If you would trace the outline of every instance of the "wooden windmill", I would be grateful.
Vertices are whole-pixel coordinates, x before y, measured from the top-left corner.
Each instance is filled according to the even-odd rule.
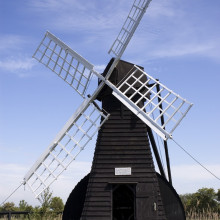
[[[114,56],[109,63],[103,74],[98,73],[90,63],[48,31],[36,51],[33,57],[53,71],[73,88],[84,98],[83,102],[39,159],[25,176],[24,181],[31,189],[37,198],[46,188],[52,184],[86,146],[98,131],[98,135],[91,173],[87,176],[76,186],[66,204],[63,219],[110,220],[118,219],[122,220],[163,219],[184,219],[184,213],[179,198],[171,184],[171,174],[169,179],[170,183],[165,179],[165,173],[160,163],[157,150],[152,133],[152,130],[166,141],[168,138],[172,138],[172,133],[189,110],[192,105],[145,72],[143,68],[134,64],[123,61],[121,57],[146,10],[152,0],[135,0],[127,18],[119,34],[109,52]],[[98,87],[91,95],[85,96],[91,78],[94,73],[99,79]],[[155,172],[150,146],[150,141],[157,160],[161,175]],[[102,107],[98,106],[95,100],[102,101]]]

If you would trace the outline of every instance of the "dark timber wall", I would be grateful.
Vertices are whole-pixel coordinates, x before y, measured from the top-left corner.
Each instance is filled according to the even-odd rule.
[[[106,111],[110,113],[110,118],[102,127],[99,131],[95,151],[92,167],[90,175],[83,209],[81,217],[82,220],[112,220],[113,194],[113,187],[118,184],[130,184],[134,186],[135,190],[135,217],[133,218],[138,220],[155,219],[161,220],[166,219],[160,194],[160,191],[158,181],[154,167],[152,156],[147,135],[146,125],[112,95],[110,89],[105,87],[98,97],[98,99],[102,101],[102,106]],[[110,79],[113,83],[118,83],[120,80],[128,71],[132,66],[131,64],[121,61],[113,73]],[[131,175],[115,175],[115,168],[131,168]]]

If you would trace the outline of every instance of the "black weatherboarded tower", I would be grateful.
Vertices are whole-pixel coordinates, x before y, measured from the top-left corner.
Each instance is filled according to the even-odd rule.
[[[65,207],[63,219],[68,220],[72,219],[77,220],[144,220],[148,219],[153,220],[174,219],[172,220],[185,219],[183,208],[178,196],[170,184],[158,174],[156,173],[152,157],[149,140],[147,133],[147,125],[135,115],[117,99],[112,94],[112,90],[107,86],[102,89],[97,98],[102,104],[103,109],[110,113],[110,117],[104,124],[99,131],[92,166],[91,172],[78,184],[70,195]],[[109,80],[115,85],[123,79],[133,66],[133,64],[123,61],[119,61]],[[108,71],[111,61],[105,70],[103,76]]]

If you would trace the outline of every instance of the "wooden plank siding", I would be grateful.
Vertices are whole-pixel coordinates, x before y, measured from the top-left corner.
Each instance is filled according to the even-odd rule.
[[[102,106],[106,111],[110,113],[110,118],[102,127],[99,131],[94,155],[92,167],[90,175],[81,219],[84,220],[112,220],[112,184],[123,183],[132,183],[136,185],[136,219],[139,220],[153,219],[161,220],[166,219],[160,194],[159,186],[153,162],[152,155],[148,138],[146,125],[128,109],[110,94],[105,96],[102,100]],[[131,175],[115,175],[115,168],[119,168],[121,167],[131,167]],[[156,205],[156,210],[154,210],[154,202]]]

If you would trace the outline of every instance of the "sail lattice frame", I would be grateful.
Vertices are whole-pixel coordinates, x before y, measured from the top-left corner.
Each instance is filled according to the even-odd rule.
[[[55,73],[73,88],[82,96],[84,97],[85,93],[87,89],[93,73],[94,66],[81,56],[52,34],[47,31],[43,39],[34,54],[33,57],[50,69]]]
[[[36,198],[39,198],[40,194],[54,182],[67,168],[71,163],[75,159],[97,132],[104,122],[108,119],[109,115],[105,112],[99,111],[101,110],[88,99],[87,98],[76,112],[69,120],[64,127],[35,164],[33,166],[24,178],[24,184],[28,185],[34,194]]]
[[[173,132],[180,122],[185,116],[192,106],[193,104],[184,99],[180,96],[168,88],[138,67],[134,65],[134,66],[124,79],[115,87],[118,89],[114,89],[113,94],[116,97],[132,111],[149,126],[159,135],[165,140],[172,137]],[[161,120],[162,116],[165,123],[161,124]]]
[[[113,55],[120,59],[135,31],[145,12],[149,5],[152,0],[135,0],[129,13],[116,39],[113,44],[108,53]]]

